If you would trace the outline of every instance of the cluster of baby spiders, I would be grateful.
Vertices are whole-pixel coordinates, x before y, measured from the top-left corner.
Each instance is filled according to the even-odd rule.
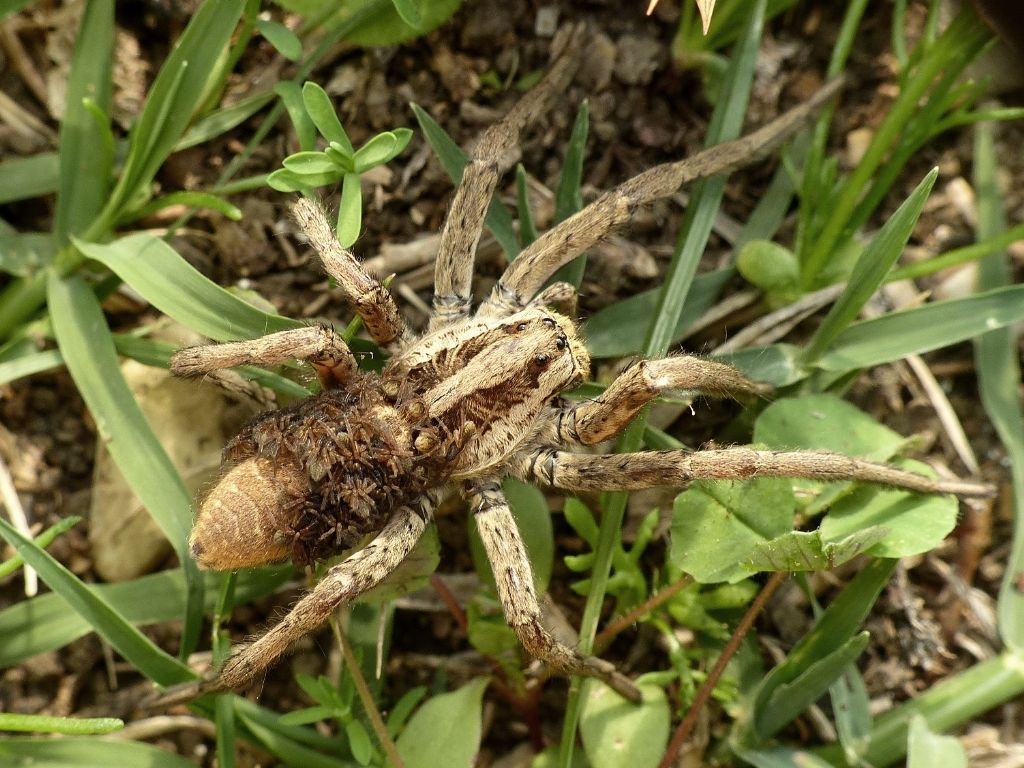
[[[432,316],[426,333],[417,337],[405,327],[391,293],[336,242],[323,210],[305,198],[294,206],[295,219],[375,342],[391,356],[380,373],[363,373],[346,343],[328,326],[316,325],[245,341],[184,349],[173,358],[172,371],[181,376],[204,375],[242,364],[274,365],[295,358],[310,361],[324,386],[321,394],[293,406],[262,415],[227,446],[223,473],[201,504],[191,539],[193,557],[205,568],[232,569],[291,559],[302,565],[348,551],[372,536],[372,541],[338,564],[268,632],[236,652],[216,674],[165,696],[164,704],[212,691],[242,688],[281,656],[294,641],[324,623],[336,608],[381,583],[410,554],[443,496],[456,491],[468,500],[494,573],[505,616],[526,649],[561,673],[597,677],[631,701],[640,699],[637,687],[610,664],[562,644],[543,626],[530,564],[499,482],[509,475],[568,492],[634,490],[662,485],[681,487],[695,480],[778,476],[880,483],[924,493],[988,494],[988,487],[965,481],[938,481],[883,465],[823,452],[761,451],[738,447],[693,452],[677,450],[598,455],[571,452],[571,446],[593,446],[621,432],[645,405],[668,390],[687,390],[727,397],[764,391],[728,365],[688,356],[643,361],[629,368],[596,399],[569,403],[560,393],[587,380],[591,361],[573,322],[576,290],[565,282],[546,285],[559,268],[627,220],[638,205],[674,193],[685,183],[732,170],[765,156],[801,126],[838,88],[832,82],[803,104],[747,137],[647,171],[621,184],[539,238],[512,262],[487,299],[473,313],[470,300],[474,258],[488,205],[521,131],[572,78],[582,31],[576,31],[543,80],[482,136],[463,175],[444,227],[436,266]]]

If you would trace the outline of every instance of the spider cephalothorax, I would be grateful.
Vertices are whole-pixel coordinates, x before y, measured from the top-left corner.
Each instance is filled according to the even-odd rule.
[[[349,347],[330,327],[319,325],[273,334],[259,339],[181,350],[171,363],[178,375],[200,375],[243,364],[275,364],[297,357],[313,363],[325,392],[297,405],[262,416],[228,445],[225,470],[201,505],[192,538],[193,553],[202,566],[232,568],[292,558],[301,564],[339,554],[375,534],[374,540],[335,566],[274,628],[230,658],[217,675],[164,700],[187,698],[201,692],[241,687],[281,656],[296,639],[326,621],[334,609],[380,583],[411,552],[443,495],[456,490],[469,500],[508,621],[528,651],[564,673],[598,677],[632,700],[639,700],[638,688],[609,664],[562,644],[544,627],[526,552],[499,483],[508,475],[571,492],[631,490],[658,485],[682,486],[696,479],[738,479],[757,475],[861,480],[930,493],[989,494],[988,486],[962,481],[936,481],[884,465],[827,453],[759,451],[743,447],[700,451],[649,451],[620,455],[577,454],[572,447],[597,444],[619,433],[645,405],[667,390],[682,389],[727,396],[758,394],[765,390],[727,365],[689,356],[643,361],[629,368],[597,398],[569,403],[558,395],[589,377],[589,357],[572,321],[548,307],[574,307],[575,289],[564,283],[547,284],[556,271],[629,217],[636,205],[674,193],[680,185],[752,162],[778,145],[837,90],[831,83],[806,103],[745,138],[707,150],[690,159],[656,167],[620,185],[539,238],[518,256],[474,314],[470,311],[473,258],[491,196],[520,131],[572,76],[574,56],[558,57],[544,80],[481,138],[461,181],[443,232],[435,270],[434,311],[427,334],[418,339],[405,328],[391,294],[337,243],[322,209],[306,199],[296,204],[294,217],[374,340],[392,356],[379,374],[360,373]]]

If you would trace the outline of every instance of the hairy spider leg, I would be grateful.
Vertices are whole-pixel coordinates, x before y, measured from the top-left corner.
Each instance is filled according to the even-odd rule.
[[[393,296],[376,278],[368,274],[352,253],[339,244],[329,221],[319,204],[306,198],[300,198],[292,208],[294,218],[318,254],[327,273],[334,278],[348,301],[362,319],[371,337],[381,346],[393,351],[400,350],[409,344],[412,338],[403,321]]]
[[[182,377],[193,377],[208,374],[213,371],[244,365],[273,366],[292,359],[307,360],[313,365],[324,388],[340,387],[357,372],[357,362],[344,340],[328,325],[314,325],[305,327],[277,332],[252,340],[205,345],[182,349],[172,357],[170,369],[173,374]]]
[[[557,416],[557,436],[560,441],[591,445],[607,440],[622,431],[647,403],[668,390],[694,390],[711,396],[732,397],[767,394],[771,388],[751,381],[734,368],[726,364],[691,356],[678,356],[654,360],[644,360],[637,362],[617,377],[605,391],[594,399],[562,407]]]
[[[601,491],[632,491],[659,486],[682,487],[698,480],[735,480],[759,477],[780,477],[830,481],[857,481],[903,489],[919,493],[983,497],[991,497],[995,490],[989,485],[960,480],[935,480],[886,465],[827,452],[754,450],[746,447],[692,451],[682,450],[648,451],[620,454],[584,455],[550,449],[542,450],[520,462],[519,471],[547,485],[570,492]]]
[[[569,30],[567,43],[539,84],[523,96],[499,122],[491,126],[482,134],[464,170],[442,233],[435,269],[435,281],[433,301],[434,314],[431,319],[430,330],[435,330],[469,316],[471,308],[471,287],[476,249],[481,236],[487,211],[499,178],[509,168],[511,150],[517,145],[523,129],[545,111],[551,98],[563,90],[573,76],[578,65],[578,55],[584,32],[582,25]]]
[[[806,102],[794,108],[747,136],[709,148],[689,158],[656,166],[628,180],[545,233],[524,250],[508,267],[477,312],[480,317],[501,317],[520,311],[557,270],[630,219],[637,206],[675,193],[683,185],[744,167],[766,157],[804,125],[841,87],[842,81],[838,77],[823,86]]]
[[[586,656],[556,640],[541,622],[541,614],[529,560],[515,521],[500,487],[495,482],[479,482],[472,485],[467,493],[483,544],[494,575],[499,597],[508,623],[514,630],[527,652],[564,674],[598,678],[629,700],[639,703],[641,696],[636,686],[610,663],[593,656]]]
[[[331,568],[310,592],[301,598],[283,619],[255,641],[236,650],[219,671],[209,678],[169,689],[152,706],[164,706],[189,700],[199,695],[242,688],[281,657],[297,640],[325,623],[337,607],[353,600],[383,582],[405,559],[416,545],[432,516],[437,500],[437,494],[425,494],[415,504],[398,508],[378,535],[366,546]]]

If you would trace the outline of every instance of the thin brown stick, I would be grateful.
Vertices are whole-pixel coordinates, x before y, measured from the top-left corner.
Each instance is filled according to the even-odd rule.
[[[388,731],[349,642],[339,626],[336,615],[331,615],[330,624],[333,632],[342,652],[344,660],[350,671],[358,695],[368,715],[373,729],[388,759],[394,768],[405,768],[405,764],[400,755],[395,744]]]
[[[688,712],[677,728],[658,768],[670,768],[674,765],[679,752],[693,730],[700,712],[706,704],[728,663],[735,654],[741,642],[750,629],[755,619],[771,596],[781,584],[788,574],[780,571],[771,576],[744,615],[723,650],[705,681],[699,690]]]
[[[594,652],[600,655],[616,636],[628,628],[644,616],[659,607],[688,586],[693,582],[693,578],[687,575],[657,592],[640,605],[612,622],[594,637]]]

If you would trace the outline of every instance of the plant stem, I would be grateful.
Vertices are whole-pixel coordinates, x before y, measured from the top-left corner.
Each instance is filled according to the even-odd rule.
[[[614,638],[641,618],[662,605],[695,581],[691,576],[687,575],[662,589],[635,608],[612,622],[596,635],[594,642],[594,649],[597,654],[601,653]]]
[[[339,645],[361,702],[368,715],[373,729],[379,741],[393,768],[406,768],[395,743],[389,733],[370,690],[362,673],[361,667],[353,652],[350,644],[339,626],[336,615],[332,615],[330,622],[332,630]]]
[[[772,574],[758,595],[750,605],[716,661],[710,673],[698,691],[692,704],[683,720],[677,728],[658,768],[672,768],[680,750],[696,724],[698,716],[710,697],[725,668],[737,651],[742,640],[750,630],[754,621],[768,600],[781,584],[788,574],[780,571]]]

